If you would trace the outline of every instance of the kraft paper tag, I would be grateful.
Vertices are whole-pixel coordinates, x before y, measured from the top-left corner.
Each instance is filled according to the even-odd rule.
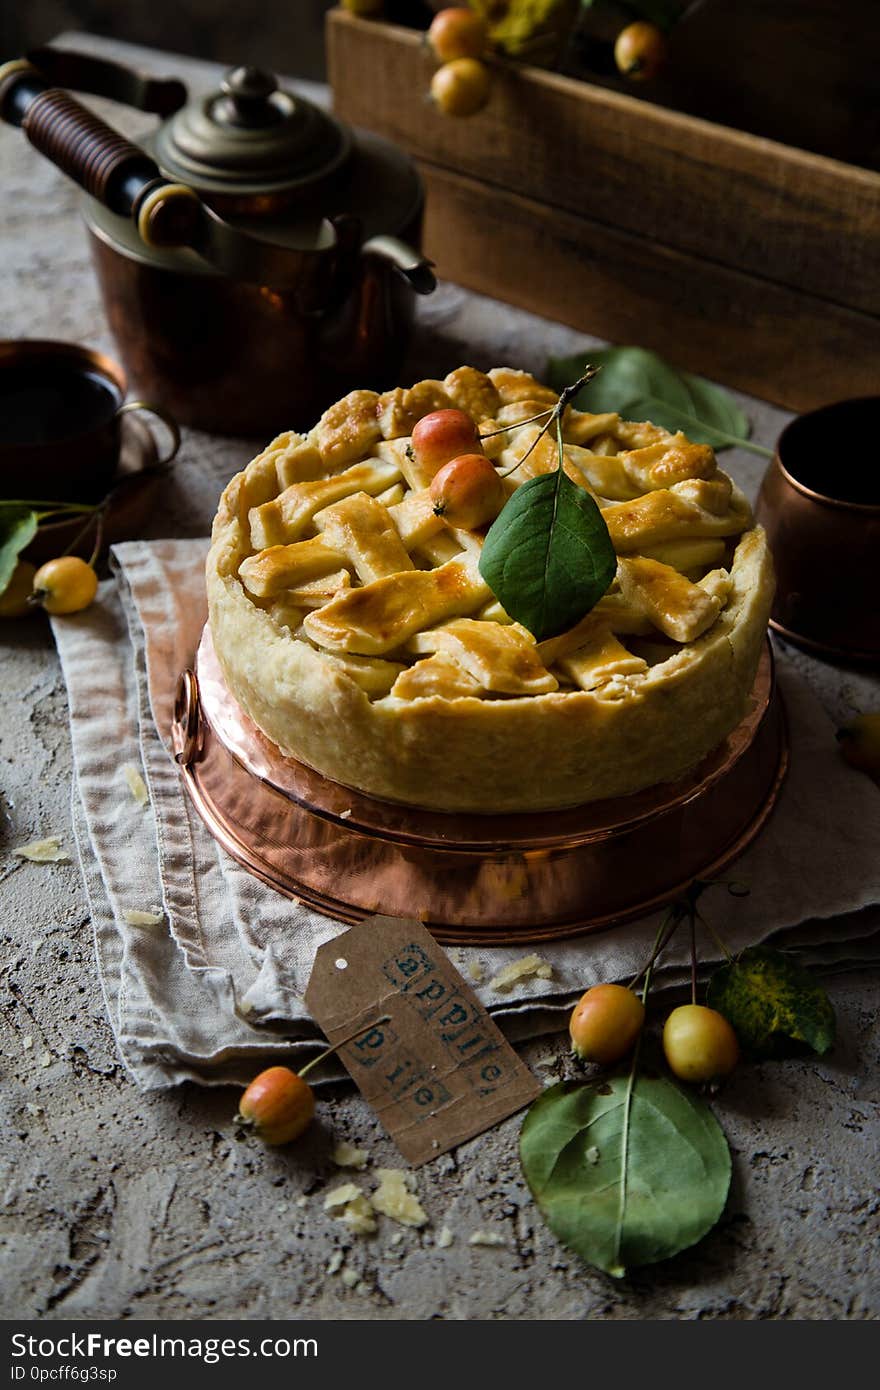
[[[390,1022],[377,1023],[340,1050],[339,1057],[407,1161],[416,1167],[495,1125],[534,1099],[542,1089],[428,931],[416,921],[376,915],[319,948],[304,1000],[331,1043],[388,1014]]]

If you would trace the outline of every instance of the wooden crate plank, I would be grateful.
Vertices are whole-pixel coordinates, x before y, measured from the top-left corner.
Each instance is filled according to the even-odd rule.
[[[836,399],[876,393],[880,358],[880,320],[729,268],[710,264],[636,236],[567,213],[555,212],[519,195],[492,190],[490,217],[486,212],[487,191],[479,181],[420,162],[428,193],[424,246],[443,277],[592,334],[654,349],[676,364],[799,412]]]
[[[491,99],[484,111],[469,119],[444,118],[425,99],[434,65],[417,32],[381,23],[363,21],[336,9],[328,15],[329,67],[336,111],[346,120],[382,133],[419,157],[557,207],[659,241],[678,250],[750,272],[869,313],[880,313],[880,175],[658,107],[648,102],[530,67],[507,66],[497,70]]]

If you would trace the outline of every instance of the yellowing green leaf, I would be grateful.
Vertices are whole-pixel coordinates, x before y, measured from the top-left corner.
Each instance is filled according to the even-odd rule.
[[[833,1046],[836,1028],[834,1010],[824,990],[812,976],[788,955],[768,948],[756,947],[745,951],[733,962],[716,971],[709,982],[707,997],[708,1004],[724,1015],[734,1028],[744,1053],[755,1058],[772,1057],[790,1051],[792,1044],[803,1044],[822,1056]]]

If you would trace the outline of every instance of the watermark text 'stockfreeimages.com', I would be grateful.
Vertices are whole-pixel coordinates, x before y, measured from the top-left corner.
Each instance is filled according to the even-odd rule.
[[[227,1359],[245,1358],[284,1359],[292,1357],[318,1357],[318,1344],[315,1338],[266,1337],[262,1338],[170,1337],[154,1333],[133,1338],[109,1336],[99,1333],[66,1333],[60,1337],[38,1336],[16,1333],[11,1336],[12,1380],[116,1380],[115,1367],[93,1364],[99,1361],[121,1358],[197,1360],[208,1366]],[[63,1364],[50,1367],[41,1365],[41,1361],[65,1358]],[[76,1365],[75,1360],[83,1360],[92,1364]]]

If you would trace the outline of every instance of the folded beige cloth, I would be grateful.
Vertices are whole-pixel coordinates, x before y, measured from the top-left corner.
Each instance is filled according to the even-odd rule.
[[[207,541],[171,540],[122,544],[113,551],[116,579],[103,584],[92,608],[53,623],[68,689],[75,770],[74,825],[93,917],[98,963],[107,1005],[122,1057],[141,1086],[163,1087],[188,1079],[211,1083],[247,1080],[268,1056],[313,1053],[318,1034],[302,1002],[316,948],[346,928],[281,896],[244,871],[221,850],[192,809],[167,746],[173,697],[179,670],[191,663],[205,616],[203,569]],[[880,795],[868,779],[850,769],[838,758],[829,717],[783,659],[778,668],[790,722],[792,765],[777,808],[761,836],[736,865],[735,876],[752,887],[747,899],[713,889],[704,906],[732,950],[769,939],[798,948],[801,959],[826,969],[880,960]],[[487,984],[503,966],[531,948],[449,950],[457,965],[478,958],[485,975],[477,993],[514,1039],[560,1027],[574,998],[596,981],[627,980],[642,967],[659,920],[657,916],[541,948],[540,955],[553,966],[552,979],[528,979],[505,996]],[[689,944],[681,932],[656,975],[657,989],[680,987],[688,976]],[[149,791],[149,806],[140,806],[129,791],[123,770],[128,763],[140,769]],[[132,925],[124,916],[133,909],[162,913],[158,926]],[[714,943],[704,938],[700,949],[704,967],[718,958]]]

